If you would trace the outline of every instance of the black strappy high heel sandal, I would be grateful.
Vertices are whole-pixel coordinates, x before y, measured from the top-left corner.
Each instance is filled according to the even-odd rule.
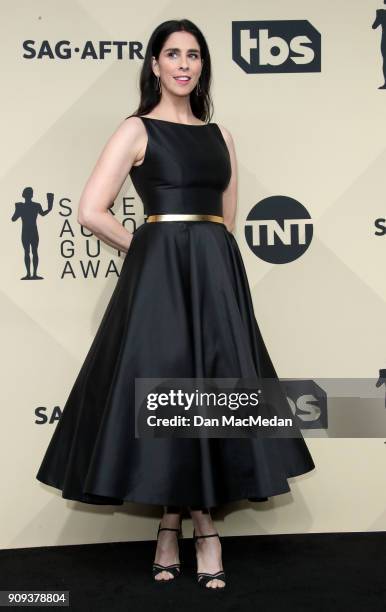
[[[225,589],[226,584],[225,573],[224,569],[219,571],[212,574],[203,572],[197,572],[197,580],[199,585],[207,589],[207,590],[211,590],[216,591]],[[213,579],[216,579],[224,581],[224,586],[210,587],[205,586]],[[201,535],[199,536],[195,535],[195,528],[193,534],[193,538],[195,545],[199,538],[215,537],[220,537],[218,533],[206,535]],[[198,562],[197,565],[198,568]]]
[[[158,526],[157,539],[158,540],[159,531],[166,530],[173,531],[177,532],[178,545],[180,562],[172,565],[165,566],[154,562],[152,568],[152,573],[154,582],[160,583],[173,582],[180,575],[181,571],[181,552],[179,544],[179,540],[183,537],[181,523],[179,528],[173,528],[161,527],[161,521]],[[174,578],[164,579],[160,580],[156,580],[154,577],[163,571],[167,571],[171,573]]]

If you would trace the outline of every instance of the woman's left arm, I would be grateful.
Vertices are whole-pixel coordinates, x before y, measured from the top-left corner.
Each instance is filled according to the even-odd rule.
[[[218,125],[221,131],[229,151],[231,166],[231,177],[228,185],[226,189],[223,193],[223,212],[224,222],[229,232],[232,232],[235,227],[235,220],[237,205],[237,191],[238,187],[237,176],[237,163],[235,149],[233,139],[230,132],[225,127]]]

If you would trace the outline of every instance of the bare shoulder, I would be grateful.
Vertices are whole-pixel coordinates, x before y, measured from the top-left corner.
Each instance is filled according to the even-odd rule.
[[[229,148],[234,148],[234,143],[232,135],[230,131],[222,125],[221,124],[217,124]]]
[[[135,164],[142,158],[147,142],[147,133],[143,122],[138,116],[131,116],[122,120],[115,130],[110,139],[109,146],[110,151],[113,149],[130,159],[131,163]]]
[[[127,149],[138,148],[141,144],[143,142],[146,131],[142,121],[137,117],[130,117],[121,121],[116,127],[109,139],[108,144],[109,149],[113,148],[123,149],[121,150]]]
[[[141,136],[146,133],[146,130],[143,121],[137,116],[129,116],[123,120],[117,128],[117,132],[119,132],[126,136],[130,136],[136,138]]]
[[[231,157],[235,157],[236,153],[235,152],[235,147],[233,138],[231,132],[226,128],[223,125],[217,124],[220,130],[227,145]]]

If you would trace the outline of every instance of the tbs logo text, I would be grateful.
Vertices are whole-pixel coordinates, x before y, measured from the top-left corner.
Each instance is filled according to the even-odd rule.
[[[232,59],[247,73],[278,73],[321,72],[321,35],[307,20],[291,20],[289,21],[240,21],[232,22]]]

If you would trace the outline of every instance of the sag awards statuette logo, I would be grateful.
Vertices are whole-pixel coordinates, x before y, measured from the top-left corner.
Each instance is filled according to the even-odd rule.
[[[60,198],[54,208],[54,193],[49,192],[46,194],[47,208],[43,209],[43,205],[39,202],[34,201],[32,187],[25,187],[21,193],[25,201],[15,202],[15,211],[11,218],[13,222],[21,220],[21,240],[24,253],[24,265],[27,273],[20,280],[40,280],[45,277],[38,275],[39,258],[38,249],[39,243],[38,220],[39,216],[44,217],[54,209],[57,213],[55,219],[59,219],[61,224],[59,232],[60,244],[60,254],[64,263],[60,273],[60,278],[68,277],[75,278],[96,278],[102,274],[105,278],[112,274],[119,278],[120,272],[116,257],[111,256],[110,247],[106,247],[108,258],[102,257],[102,241],[95,235],[76,220],[75,212],[70,199],[65,197]],[[133,197],[125,196],[123,200],[123,218],[120,222],[132,232],[136,231],[136,222]],[[109,208],[109,214],[115,215],[113,209],[115,203]],[[116,253],[119,259],[123,251],[116,249]],[[58,249],[55,243],[54,248]]]
[[[384,386],[385,390],[385,400],[384,404],[386,409],[386,369],[380,369],[379,372],[379,377],[376,383],[376,387],[379,387]]]
[[[245,238],[251,250],[261,259],[269,263],[280,264],[292,262],[304,254],[311,242],[313,235],[313,224],[310,215],[305,207],[295,199],[285,196],[271,196],[256,204],[251,210],[245,222]]]
[[[380,27],[382,32],[381,39],[381,52],[383,63],[382,61],[383,70],[384,84],[377,89],[386,89],[386,9],[378,9],[376,12],[376,16],[375,20],[372,25],[373,30]],[[386,4],[386,0],[384,0],[384,4]]]
[[[25,187],[22,193],[24,201],[15,203],[15,211],[11,219],[14,222],[20,219],[22,227],[21,232],[21,240],[24,251],[24,262],[26,270],[26,275],[20,278],[23,280],[39,280],[44,278],[37,273],[39,261],[38,250],[39,240],[39,236],[37,224],[37,219],[39,215],[43,217],[50,213],[53,207],[54,193],[46,193],[47,201],[47,209],[43,210],[42,205],[38,202],[33,202],[33,191],[32,187]],[[31,270],[31,257],[30,252],[32,255],[32,273]]]

